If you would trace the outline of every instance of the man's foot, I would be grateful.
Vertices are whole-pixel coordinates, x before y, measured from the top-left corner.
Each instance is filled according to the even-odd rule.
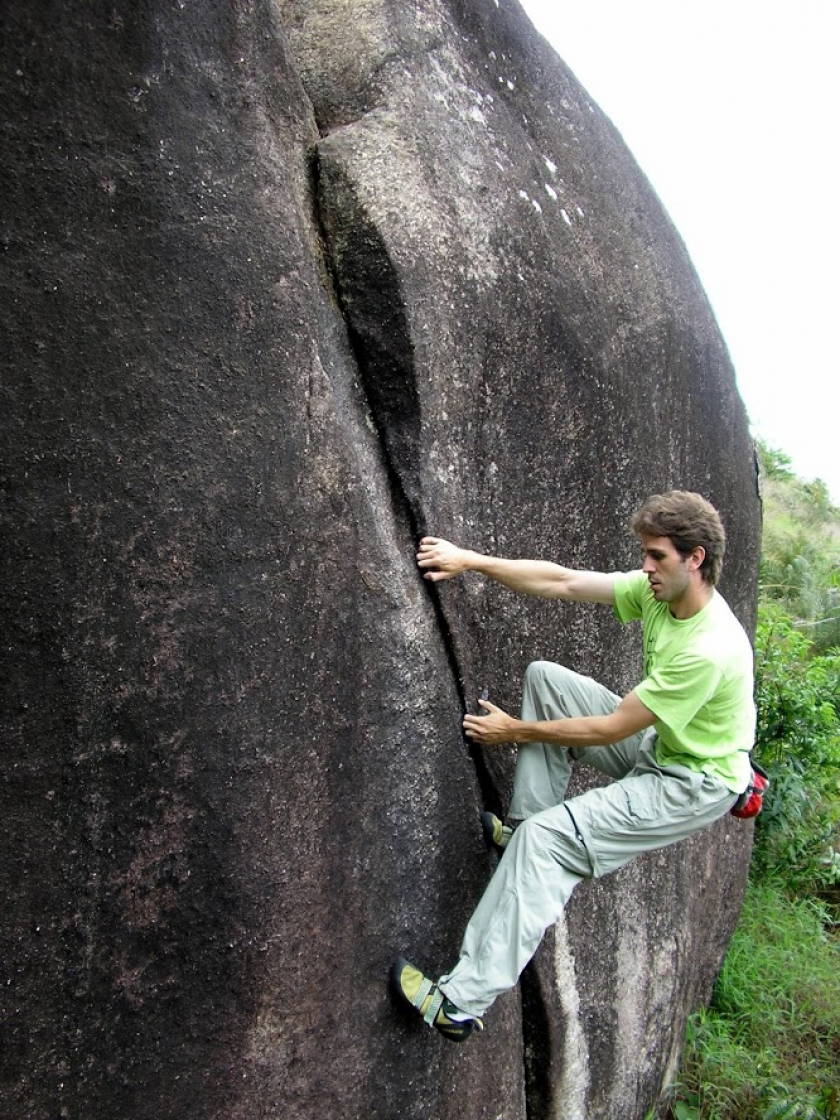
[[[474,1029],[482,1030],[484,1025],[481,1019],[460,1011],[444,995],[436,984],[403,958],[398,958],[391,970],[392,981],[397,991],[420,1015],[429,1027],[433,1027],[449,1040],[459,1042],[466,1040]]]
[[[513,835],[514,828],[505,824],[493,813],[486,811],[481,813],[481,826],[486,843],[500,851],[504,851]]]

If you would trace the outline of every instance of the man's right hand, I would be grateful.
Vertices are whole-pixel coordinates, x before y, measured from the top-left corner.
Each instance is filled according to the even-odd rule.
[[[475,553],[461,548],[442,538],[425,537],[420,540],[417,557],[418,566],[424,570],[424,578],[434,582],[452,578],[470,569],[471,560],[475,558]]]

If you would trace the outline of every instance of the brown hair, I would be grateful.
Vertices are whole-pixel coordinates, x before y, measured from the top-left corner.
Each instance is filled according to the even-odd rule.
[[[650,496],[635,514],[631,523],[631,530],[638,536],[668,537],[681,556],[687,557],[699,546],[706,551],[700,569],[703,580],[714,587],[720,576],[725,548],[726,535],[717,510],[699,494],[687,491],[673,490],[665,493]]]

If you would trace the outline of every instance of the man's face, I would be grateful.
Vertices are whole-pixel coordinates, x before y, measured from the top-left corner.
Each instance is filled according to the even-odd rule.
[[[691,573],[693,566],[689,564],[691,557],[684,557],[678,552],[669,537],[653,537],[642,534],[641,541],[643,556],[642,570],[647,575],[651,589],[656,600],[670,604],[682,598],[691,585]]]

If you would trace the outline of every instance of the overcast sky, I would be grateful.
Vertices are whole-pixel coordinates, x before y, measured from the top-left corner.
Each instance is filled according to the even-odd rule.
[[[733,359],[740,389],[755,433],[790,456],[799,476],[824,479],[836,504],[840,505],[840,406],[838,346],[840,289],[840,194],[838,144],[840,140],[840,0],[535,0],[520,0],[533,21],[622,134],[681,233],[709,297]]]

